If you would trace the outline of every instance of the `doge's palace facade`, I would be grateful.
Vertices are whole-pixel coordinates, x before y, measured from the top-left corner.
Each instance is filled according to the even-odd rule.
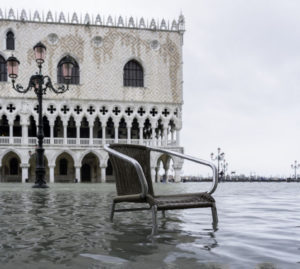
[[[61,95],[56,95],[49,91],[44,96],[43,110],[46,175],[47,182],[74,182],[75,178],[78,182],[104,182],[113,180],[113,171],[107,154],[103,149],[103,145],[109,143],[121,143],[151,145],[182,152],[180,144],[180,132],[182,125],[182,51],[184,28],[184,19],[182,15],[171,23],[152,21],[147,22],[143,19],[103,17],[99,15],[92,17],[87,14],[79,17],[76,13],[69,15],[61,13],[29,13],[25,11],[17,12],[12,10],[4,11],[0,9],[0,148],[1,182],[17,181],[22,182],[35,181],[35,154],[37,123],[37,100],[33,90],[23,95],[13,90],[7,74],[5,62],[12,54],[21,61],[17,82],[25,86],[29,79],[37,70],[32,47],[40,41],[47,46],[46,58],[43,68],[43,74],[50,76],[56,88],[62,83],[61,66],[66,56],[71,56],[76,64],[76,69],[73,73],[69,91]],[[175,181],[179,181],[182,164],[182,160],[154,152],[151,158],[152,179],[157,182],[159,166],[162,162],[166,176],[173,169]]]

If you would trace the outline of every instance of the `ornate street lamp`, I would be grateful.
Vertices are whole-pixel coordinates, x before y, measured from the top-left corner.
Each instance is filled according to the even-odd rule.
[[[221,179],[220,174],[220,162],[224,159],[225,155],[225,154],[223,151],[221,154],[221,150],[219,147],[217,150],[217,154],[215,157],[213,152],[212,154],[211,152],[211,158],[213,161],[217,161],[218,177],[218,181],[222,180]]]
[[[69,83],[70,83],[73,65],[74,65],[70,57],[66,57],[66,61],[63,63],[62,68],[63,76],[66,82],[66,86],[62,85],[56,89],[53,86],[50,77],[42,75],[42,65],[44,62],[46,54],[46,47],[40,42],[33,47],[36,62],[37,62],[39,70],[36,74],[31,76],[29,82],[28,86],[29,87],[25,88],[19,84],[15,84],[15,81],[18,76],[18,71],[20,63],[16,57],[12,56],[7,59],[7,69],[9,77],[12,79],[12,83],[13,89],[20,93],[25,93],[32,89],[33,89],[37,96],[38,102],[38,134],[37,132],[38,145],[36,149],[36,179],[33,188],[46,188],[48,187],[45,180],[44,149],[43,146],[44,133],[43,128],[42,107],[43,95],[46,94],[46,90],[49,89],[58,94],[66,92],[69,88]]]
[[[294,164],[291,164],[291,168],[294,170],[295,180],[297,180],[297,170],[300,166],[300,163],[299,165],[296,159],[294,162]]]

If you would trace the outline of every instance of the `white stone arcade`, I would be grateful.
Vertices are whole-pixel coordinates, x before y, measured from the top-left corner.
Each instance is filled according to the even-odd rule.
[[[103,149],[103,144],[116,143],[147,145],[172,149],[176,151],[181,151],[180,144],[180,132],[181,126],[179,118],[180,111],[178,107],[153,104],[130,105],[96,102],[92,104],[83,102],[81,104],[69,102],[62,102],[46,100],[43,107],[44,130],[45,136],[44,140],[45,152],[46,178],[48,182],[74,182],[75,178],[79,182],[104,182],[113,180],[113,172],[107,154]],[[35,180],[35,153],[37,124],[36,102],[20,100],[1,100],[0,105],[0,151],[1,181],[18,181],[22,182]],[[165,176],[168,177],[170,168],[174,170],[176,181],[180,181],[180,173],[182,166],[182,160],[157,153],[153,153],[151,160],[152,177],[153,181],[158,181],[160,162],[162,162]],[[173,167],[169,167],[172,158]]]

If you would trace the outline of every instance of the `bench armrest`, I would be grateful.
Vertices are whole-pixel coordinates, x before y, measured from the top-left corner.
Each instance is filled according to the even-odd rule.
[[[135,159],[128,156],[110,148],[109,145],[104,145],[104,150],[118,158],[124,160],[124,161],[129,163],[135,168],[138,178],[140,182],[142,191],[140,195],[142,197],[140,198],[145,198],[148,193],[148,185],[142,168],[140,164]]]
[[[148,148],[153,151],[164,153],[178,157],[184,159],[200,164],[207,166],[208,166],[212,169],[213,175],[213,180],[212,185],[208,193],[211,194],[217,189],[218,181],[218,174],[216,166],[211,162],[196,158],[195,158],[191,156],[176,152],[159,148],[147,146],[147,148]]]

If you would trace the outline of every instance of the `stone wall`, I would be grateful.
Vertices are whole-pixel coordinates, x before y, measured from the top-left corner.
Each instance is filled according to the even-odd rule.
[[[57,82],[57,63],[65,56],[69,54],[75,58],[80,68],[80,85],[72,85],[70,91],[61,96],[57,96],[53,93],[48,93],[46,98],[71,100],[69,99],[102,100],[128,102],[149,102],[182,104],[182,33],[178,31],[167,31],[132,28],[111,27],[95,25],[82,25],[4,20],[0,20],[0,53],[6,60],[12,53],[21,61],[18,82],[26,85],[29,77],[37,71],[32,48],[37,42],[42,41],[47,47],[47,57],[43,67],[43,73],[48,75],[52,78],[53,82]],[[141,63],[144,69],[144,87],[123,87],[123,67],[130,59],[135,59]],[[20,97],[20,95],[12,90],[10,84],[0,82],[0,97]],[[15,51],[10,51],[5,49],[5,38],[8,30],[12,30],[15,35]],[[34,93],[29,93],[26,97],[34,97]]]

